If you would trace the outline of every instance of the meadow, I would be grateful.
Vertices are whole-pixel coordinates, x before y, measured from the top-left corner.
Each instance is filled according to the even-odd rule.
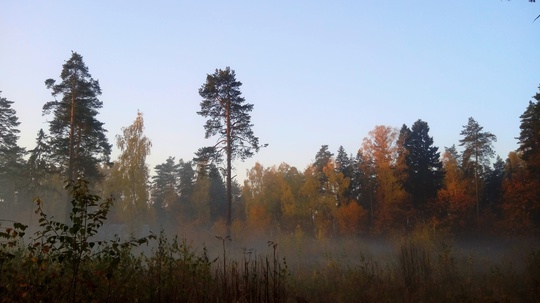
[[[242,237],[229,237],[212,234],[212,230],[200,231],[192,230],[180,236],[168,235],[163,231],[137,238],[100,240],[99,233],[105,223],[112,200],[101,201],[99,197],[89,194],[84,181],[71,187],[73,209],[70,218],[70,224],[54,221],[40,208],[40,200],[36,201],[39,227],[30,233],[27,225],[10,221],[0,221],[0,302],[536,302],[540,301],[540,245],[535,237],[509,237],[501,235],[496,237],[460,237],[420,227],[410,232],[379,237],[356,237],[325,239],[316,239],[301,233],[286,235],[251,234],[244,232]]]
[[[112,241],[102,245],[101,252],[80,260],[77,270],[73,258],[58,259],[52,252],[33,252],[21,243],[2,250],[0,269],[0,293],[2,302],[538,302],[540,298],[540,251],[530,239],[510,239],[487,243],[442,239],[419,233],[387,240],[363,239],[344,239],[323,241],[281,236],[278,242],[257,243],[258,248],[248,248],[249,242],[235,243],[227,238],[215,237],[211,252],[205,245],[196,246],[194,242],[175,237],[170,239],[164,233],[138,246],[131,242]]]

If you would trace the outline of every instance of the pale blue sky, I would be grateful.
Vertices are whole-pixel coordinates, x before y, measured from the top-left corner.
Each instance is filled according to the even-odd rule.
[[[410,127],[418,118],[427,121],[436,145],[441,149],[458,143],[460,132],[470,116],[499,138],[494,148],[501,157],[516,149],[521,115],[540,85],[540,21],[532,22],[540,13],[540,5],[526,0],[388,1],[357,1],[3,1],[0,5],[0,89],[3,97],[13,101],[21,122],[21,145],[32,149],[38,129],[49,127],[41,113],[42,105],[52,99],[43,82],[48,78],[59,79],[62,65],[75,50],[82,55],[94,78],[100,81],[104,106],[99,117],[105,124],[111,143],[115,142],[114,136],[135,120],[137,109],[144,113],[146,134],[154,144],[148,162],[151,168],[165,161],[168,156],[190,160],[197,148],[215,143],[204,139],[203,118],[197,115],[200,99],[198,90],[207,74],[230,65],[243,85],[242,92],[247,101],[255,105],[252,117],[255,133],[268,147],[244,163],[237,163],[239,180],[257,160],[267,167],[285,162],[302,170],[312,161],[321,144],[328,144],[334,154],[341,144],[348,153],[356,153],[364,137],[378,124],[400,127],[404,123]],[[113,159],[119,154],[115,145]]]

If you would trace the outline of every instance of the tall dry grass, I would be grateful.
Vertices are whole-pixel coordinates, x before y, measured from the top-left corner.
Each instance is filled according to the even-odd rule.
[[[497,239],[486,241],[475,239],[467,241],[433,233],[425,230],[418,230],[412,233],[387,239],[350,238],[318,240],[297,235],[281,235],[274,241],[256,241],[252,239],[231,239],[224,237],[213,237],[210,250],[194,240],[166,236],[163,232],[150,243],[153,248],[143,253],[126,246],[113,255],[101,254],[80,263],[77,293],[73,296],[57,296],[68,291],[65,268],[53,259],[33,259],[22,242],[14,243],[12,238],[1,247],[0,262],[0,302],[73,302],[72,297],[77,302],[540,302],[540,246],[538,242]]]

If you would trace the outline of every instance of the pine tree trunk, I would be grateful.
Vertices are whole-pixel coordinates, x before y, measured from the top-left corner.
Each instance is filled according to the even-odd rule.
[[[479,211],[479,189],[478,178],[478,163],[479,157],[478,144],[477,142],[475,149],[475,188],[476,208],[476,213],[477,229],[481,228],[480,227],[480,221],[479,216],[480,218]]]
[[[232,214],[232,138],[231,129],[230,100],[227,100],[226,105],[226,142],[227,172],[226,182],[227,204],[227,236],[231,236]]]
[[[75,116],[75,80],[73,80],[72,87],[71,98],[70,121],[69,143],[68,160],[68,168],[67,177],[69,182],[74,180],[74,150]],[[66,194],[65,220],[66,224],[70,222],[70,217],[69,215],[71,211],[71,200],[70,196]]]
[[[68,172],[68,176],[67,176],[69,180],[73,180],[74,178],[74,144],[75,121],[75,95],[73,90],[72,92],[71,104],[70,121],[69,146]],[[74,86],[72,89],[74,90]]]

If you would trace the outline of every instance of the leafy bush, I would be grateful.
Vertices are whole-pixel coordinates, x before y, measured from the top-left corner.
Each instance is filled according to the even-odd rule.
[[[101,286],[111,279],[116,268],[121,262],[125,252],[128,248],[138,246],[148,242],[154,235],[122,242],[118,239],[111,241],[94,241],[93,237],[97,235],[99,229],[104,223],[113,201],[109,198],[102,202],[100,197],[89,192],[88,182],[83,179],[76,182],[67,182],[66,189],[70,193],[72,208],[70,215],[70,224],[53,220],[47,216],[42,207],[43,203],[39,198],[34,199],[37,206],[36,213],[39,218],[39,229],[31,240],[26,249],[22,249],[20,241],[26,226],[19,223],[14,223],[12,228],[6,228],[0,235],[7,241],[2,242],[0,257],[3,266],[5,260],[10,259],[12,263],[9,271],[2,269],[2,279],[6,286],[1,289],[5,301],[18,301],[22,299],[32,301],[53,301],[57,302],[68,301],[72,302],[83,301],[100,296]],[[17,247],[20,254],[16,255],[7,248]]]

